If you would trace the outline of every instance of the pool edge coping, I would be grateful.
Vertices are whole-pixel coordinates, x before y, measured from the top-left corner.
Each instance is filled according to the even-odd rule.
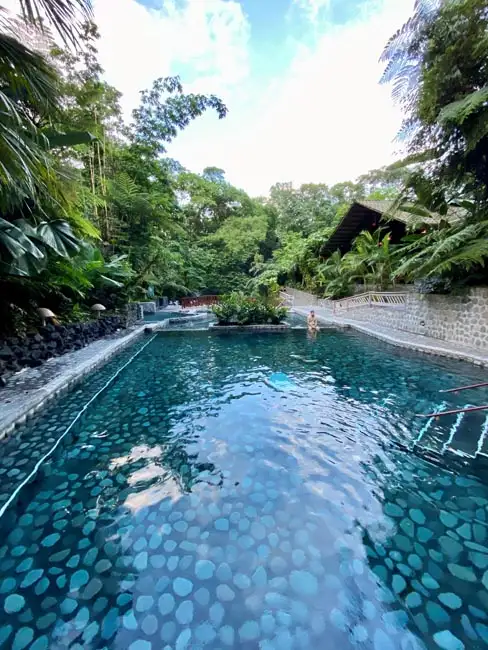
[[[57,376],[38,388],[32,390],[32,394],[19,396],[18,405],[14,406],[6,416],[0,419],[0,441],[12,434],[18,426],[24,424],[27,419],[40,410],[50,401],[58,397],[71,388],[84,377],[105,363],[131,343],[144,334],[146,326],[142,325],[123,336],[114,340],[106,339],[107,346],[76,366],[62,370]],[[103,339],[98,340],[82,349],[86,352],[90,345],[100,343]],[[76,351],[69,354],[75,354],[80,351]],[[63,355],[59,357],[54,359],[62,359]],[[1,392],[0,394],[0,406],[1,404]]]
[[[372,337],[386,342],[394,346],[421,352],[435,356],[440,356],[468,362],[478,366],[488,367],[488,357],[473,349],[467,348],[463,350],[450,347],[449,341],[443,341],[444,345],[440,346],[436,343],[436,339],[432,339],[424,336],[398,330],[391,330],[387,333],[378,331],[372,327],[363,322],[359,323],[351,320],[337,319],[331,316],[325,316],[317,313],[317,308],[315,308],[316,317],[319,322],[323,324],[329,325],[333,328],[348,329],[353,329]],[[295,307],[291,311],[303,316],[307,316],[309,309],[299,307]],[[408,340],[406,337],[420,337],[421,336],[428,342]]]

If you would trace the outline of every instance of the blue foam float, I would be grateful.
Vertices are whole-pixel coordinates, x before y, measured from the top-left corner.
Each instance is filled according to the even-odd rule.
[[[278,390],[284,390],[293,388],[297,385],[284,373],[278,372],[276,373],[272,373],[268,379],[268,383],[274,388]]]

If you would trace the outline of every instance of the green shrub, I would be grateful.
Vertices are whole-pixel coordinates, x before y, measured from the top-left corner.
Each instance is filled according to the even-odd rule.
[[[262,299],[250,297],[238,293],[234,293],[222,298],[220,302],[211,309],[217,318],[219,325],[248,325],[271,324],[278,324],[284,320],[288,311],[286,308],[276,306]]]

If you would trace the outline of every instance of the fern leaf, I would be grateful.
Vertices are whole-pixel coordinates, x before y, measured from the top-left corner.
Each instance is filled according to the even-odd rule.
[[[445,125],[450,123],[461,124],[475,112],[487,107],[488,97],[488,85],[478,90],[469,94],[462,99],[453,102],[444,107],[439,114],[438,119],[441,124]]]

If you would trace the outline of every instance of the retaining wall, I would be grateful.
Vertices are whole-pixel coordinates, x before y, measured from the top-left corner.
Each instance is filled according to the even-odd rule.
[[[83,348],[88,344],[100,338],[113,334],[126,325],[125,318],[118,316],[106,316],[92,322],[71,324],[63,326],[50,324],[43,327],[39,327],[37,332],[32,332],[25,336],[11,337],[0,341],[0,387],[3,383],[3,379],[25,367],[36,367],[41,365],[48,359],[54,356],[59,356],[71,351]]]

